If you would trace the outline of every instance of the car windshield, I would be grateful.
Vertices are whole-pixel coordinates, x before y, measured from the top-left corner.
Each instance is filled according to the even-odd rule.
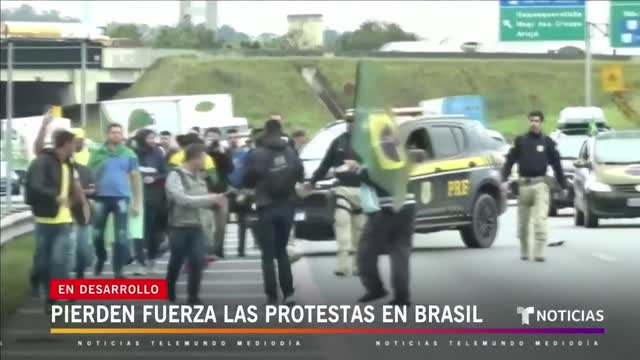
[[[341,123],[322,130],[313,137],[304,147],[299,157],[303,160],[319,160],[323,159],[331,143],[340,135],[346,131],[346,123]]]
[[[596,141],[595,148],[595,160],[597,163],[608,164],[640,164],[640,151],[630,151],[630,149],[640,149],[640,135],[626,137],[603,139]]]
[[[557,141],[557,145],[561,158],[566,159],[577,159],[581,148],[588,136],[576,135],[571,136],[564,136],[560,137]]]

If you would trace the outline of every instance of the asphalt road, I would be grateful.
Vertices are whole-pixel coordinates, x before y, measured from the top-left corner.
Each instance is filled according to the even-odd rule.
[[[507,213],[500,218],[500,229],[495,244],[489,249],[466,249],[457,232],[451,231],[414,236],[414,250],[411,261],[411,286],[414,304],[476,304],[486,327],[522,327],[520,316],[516,314],[516,306],[532,306],[537,309],[558,310],[566,309],[605,310],[605,320],[600,323],[531,323],[530,327],[605,327],[605,335],[488,336],[432,336],[425,339],[442,339],[443,346],[429,352],[435,358],[445,357],[449,358],[490,358],[501,357],[509,351],[521,358],[536,358],[544,353],[546,358],[618,358],[620,354],[630,351],[636,355],[640,347],[637,341],[637,328],[640,318],[637,306],[640,302],[640,288],[638,278],[640,271],[640,219],[620,220],[604,220],[598,230],[574,227],[571,209],[561,211],[561,216],[549,219],[550,242],[565,241],[562,246],[546,248],[547,263],[539,263],[519,260],[519,242],[516,236],[516,208],[510,207]],[[296,264],[298,283],[305,287],[299,291],[305,292],[318,303],[336,304],[353,303],[363,292],[358,278],[337,278],[331,274],[336,262],[333,256],[309,256]],[[510,348],[493,351],[475,347],[448,346],[450,340],[477,340],[486,339],[518,339],[527,341],[523,350]],[[379,348],[371,345],[371,339],[362,339],[358,345],[353,342],[348,345],[362,349],[367,356],[384,355],[393,356],[394,351],[401,350],[418,357],[425,354],[424,348],[416,350],[406,347]],[[582,347],[535,348],[530,342],[538,339],[560,340],[597,340],[600,346]],[[379,263],[384,282],[390,287],[388,259],[385,255]],[[329,245],[311,244],[306,249],[321,252],[329,249]],[[535,349],[535,354],[525,353]]]
[[[476,305],[484,324],[422,324],[421,327],[525,327],[516,313],[516,306],[532,306],[538,309],[605,310],[605,320],[600,323],[531,323],[530,327],[605,327],[607,334],[575,335],[297,335],[207,336],[204,340],[225,340],[233,346],[237,340],[301,340],[302,346],[235,346],[205,348],[161,346],[139,348],[77,346],[77,340],[138,339],[142,341],[156,340],[193,339],[199,336],[156,336],[138,335],[96,336],[48,335],[49,324],[38,301],[31,300],[6,322],[2,330],[2,359],[30,359],[40,355],[50,359],[103,359],[168,358],[353,359],[376,358],[485,359],[540,359],[590,359],[621,358],[615,355],[638,353],[637,326],[640,316],[636,308],[640,298],[637,278],[640,273],[640,220],[604,220],[601,228],[592,230],[574,227],[570,215],[551,219],[550,225],[551,241],[565,241],[564,246],[547,248],[547,263],[524,262],[519,259],[518,241],[515,237],[515,208],[510,208],[500,220],[500,230],[494,246],[489,249],[471,250],[464,247],[457,232],[451,231],[415,236],[415,249],[411,261],[413,302],[417,304],[450,305]],[[332,274],[335,263],[335,242],[297,242],[297,248],[307,255],[293,266],[298,304],[353,304],[363,291],[358,278],[337,278]],[[264,304],[258,250],[252,249],[246,259],[234,259],[237,240],[233,226],[228,229],[226,245],[228,259],[212,264],[204,275],[201,298],[208,304]],[[466,344],[481,340],[497,341],[522,341],[525,345],[485,347]],[[379,263],[385,283],[389,283],[388,263],[385,255]],[[534,346],[535,340],[565,342],[564,346]],[[164,277],[166,256],[153,276]],[[429,346],[409,346],[407,341],[428,342]],[[184,289],[185,275],[181,275],[180,286]],[[576,346],[578,340],[590,346]]]

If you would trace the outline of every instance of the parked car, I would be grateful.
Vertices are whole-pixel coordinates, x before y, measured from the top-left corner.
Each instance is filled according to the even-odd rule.
[[[585,141],[575,162],[576,173],[574,185],[574,205],[575,209],[574,222],[576,226],[584,226],[590,228],[598,227],[600,218],[633,218],[640,217],[640,150],[640,131],[614,131],[602,133]]]

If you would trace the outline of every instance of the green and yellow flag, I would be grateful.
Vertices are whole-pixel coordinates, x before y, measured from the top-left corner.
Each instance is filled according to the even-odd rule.
[[[381,80],[382,64],[377,62],[369,61],[360,61],[357,66],[355,102],[354,106],[353,145],[354,150],[362,160],[368,171],[371,179],[381,188],[389,193],[393,199],[394,208],[397,210],[401,208],[405,200],[409,175],[409,165],[404,147],[400,143],[397,126],[390,111],[392,104],[386,104],[381,90],[384,85]]]

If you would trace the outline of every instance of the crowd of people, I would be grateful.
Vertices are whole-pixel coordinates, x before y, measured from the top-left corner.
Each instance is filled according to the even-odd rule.
[[[107,240],[111,239],[111,264],[114,278],[125,278],[127,266],[133,267],[133,275],[144,276],[154,271],[156,260],[167,250],[171,251],[167,272],[169,300],[176,301],[175,285],[182,269],[188,273],[188,304],[201,303],[198,294],[203,269],[211,262],[225,258],[224,245],[227,224],[233,212],[238,225],[238,257],[245,257],[247,232],[251,231],[261,252],[267,301],[272,304],[278,300],[274,259],[277,263],[283,302],[293,302],[293,286],[290,263],[299,257],[291,247],[294,204],[297,184],[302,183],[304,171],[298,153],[307,141],[305,131],[296,131],[291,137],[283,131],[281,114],[272,115],[262,129],[254,129],[246,139],[235,129],[228,129],[224,137],[218,128],[193,128],[187,133],[174,135],[167,131],[158,133],[146,127],[126,136],[123,126],[114,122],[107,126],[104,143],[90,146],[81,128],[55,130],[50,144],[45,144],[46,130],[54,119],[47,113],[34,146],[37,156],[27,170],[25,201],[31,206],[35,219],[35,248],[31,281],[34,296],[43,295],[47,312],[53,302],[48,296],[49,278],[84,278],[91,265],[95,276],[103,275],[107,256]],[[257,221],[249,221],[253,214]]]

